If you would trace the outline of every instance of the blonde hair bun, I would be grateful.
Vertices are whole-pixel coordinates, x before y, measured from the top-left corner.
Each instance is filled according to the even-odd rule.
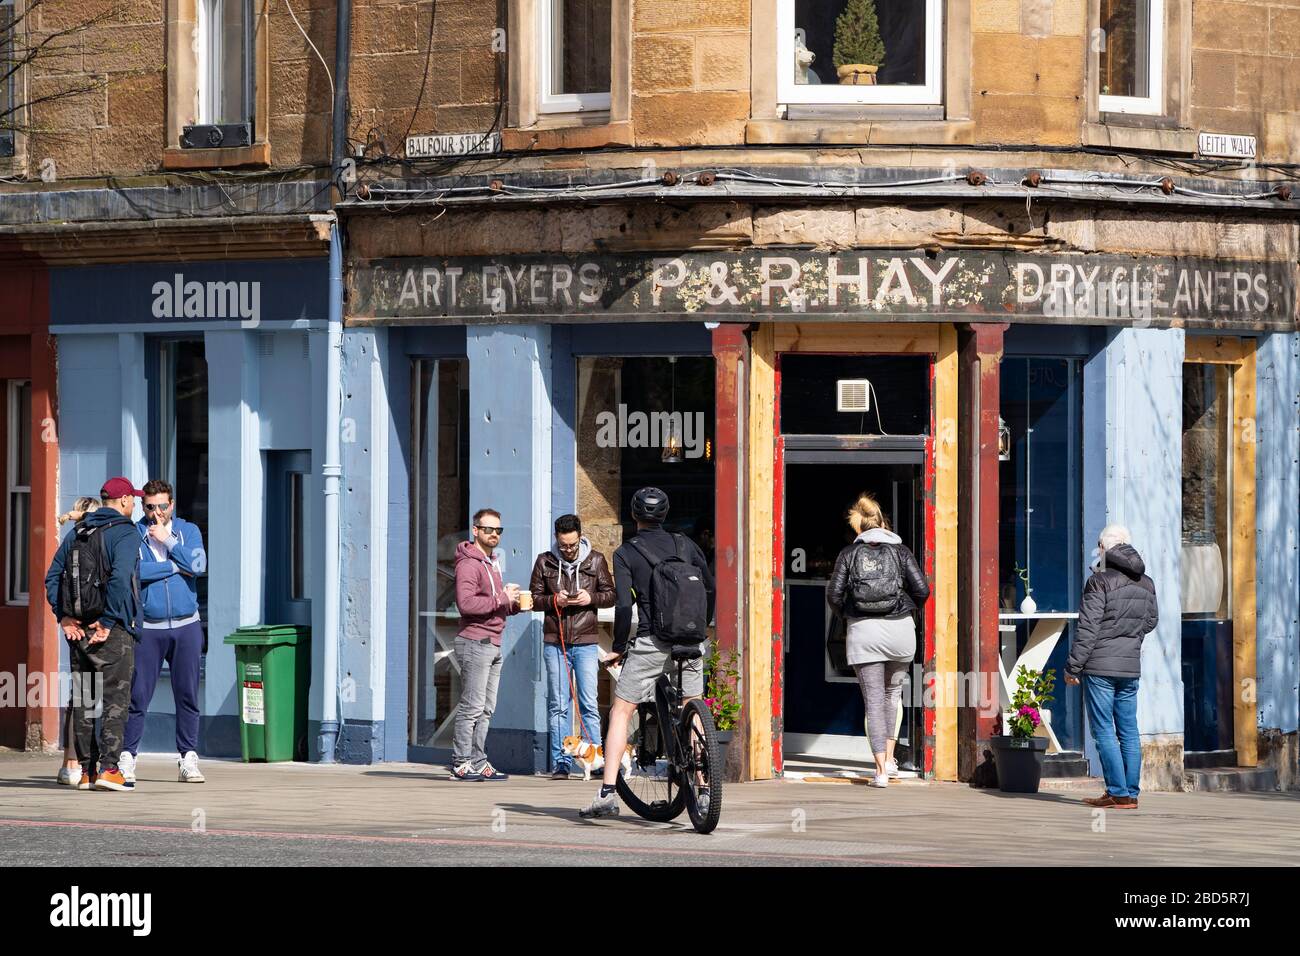
[[[863,492],[850,507],[846,516],[848,522],[857,535],[872,529],[889,529],[889,523],[876,499],[869,493]]]

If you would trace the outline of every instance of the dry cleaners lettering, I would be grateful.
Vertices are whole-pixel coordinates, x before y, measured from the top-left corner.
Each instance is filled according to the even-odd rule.
[[[171,282],[160,280],[152,286],[153,297],[152,315],[159,319],[239,319],[243,328],[256,328],[260,321],[260,281],[186,281],[183,273],[175,273]]]
[[[82,893],[75,884],[68,893],[55,893],[50,900],[51,908],[50,926],[65,928],[90,927],[129,927],[136,937],[148,936],[151,931],[151,893]]]

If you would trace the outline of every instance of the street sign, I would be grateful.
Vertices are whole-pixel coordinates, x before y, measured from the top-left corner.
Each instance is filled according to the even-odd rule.
[[[1201,132],[1199,136],[1199,152],[1201,156],[1246,159],[1256,159],[1257,141],[1255,136]]]
[[[409,136],[406,140],[406,157],[412,159],[489,154],[499,152],[501,148],[501,141],[499,132],[483,133],[427,135]]]

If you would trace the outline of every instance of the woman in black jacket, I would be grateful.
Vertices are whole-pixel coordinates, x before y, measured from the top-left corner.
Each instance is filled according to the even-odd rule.
[[[864,699],[871,747],[877,766],[873,786],[885,787],[890,777],[899,775],[894,753],[896,741],[895,718],[901,697],[902,682],[916,652],[915,610],[929,597],[929,584],[914,555],[891,530],[875,498],[863,492],[846,516],[857,537],[837,558],[827,590],[828,605],[847,622],[847,662],[854,667]]]

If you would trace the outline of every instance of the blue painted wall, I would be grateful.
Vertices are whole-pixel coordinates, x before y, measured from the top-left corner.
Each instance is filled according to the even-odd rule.
[[[292,319],[303,325],[323,308],[324,260],[302,260],[289,263],[221,264],[220,268],[154,263],[52,270],[52,328],[58,329],[60,420],[59,508],[64,511],[78,495],[96,493],[106,477],[122,473],[141,484],[155,471],[149,456],[157,423],[146,372],[147,356],[158,354],[139,325],[146,324],[149,332],[203,338],[208,369],[209,419],[208,471],[210,527],[203,528],[209,554],[209,646],[201,695],[201,752],[207,755],[237,755],[238,745],[233,651],[221,640],[239,625],[261,623],[265,566],[264,452],[273,449],[308,449],[317,469],[323,452],[323,408],[311,396],[323,393],[323,332],[304,328],[287,331],[283,322]],[[238,322],[142,322],[139,311],[153,281],[180,270],[190,276],[262,281],[263,316],[276,315],[279,327],[264,321],[256,330],[240,329]],[[165,674],[154,696],[142,749],[169,752],[173,746],[174,704]],[[322,548],[313,533],[323,523],[323,498],[315,481],[309,482],[308,553],[311,594],[320,594],[323,588]],[[320,601],[313,602],[315,639],[320,635]],[[99,331],[111,323],[112,333]]]
[[[1260,727],[1291,733],[1300,728],[1300,463],[1300,334],[1271,334],[1260,339],[1257,354],[1257,626],[1257,695]]]
[[[1159,625],[1144,641],[1138,720],[1144,738],[1180,736],[1183,730],[1183,684],[1181,676],[1181,631],[1179,561],[1181,546],[1182,365],[1186,348],[1182,330],[1127,329],[1107,330],[1104,342],[1084,367],[1084,568],[1090,567],[1099,532],[1107,523],[1124,523],[1132,532],[1134,546],[1142,555],[1156,587],[1160,613]],[[1094,774],[1100,770],[1089,742]]]

